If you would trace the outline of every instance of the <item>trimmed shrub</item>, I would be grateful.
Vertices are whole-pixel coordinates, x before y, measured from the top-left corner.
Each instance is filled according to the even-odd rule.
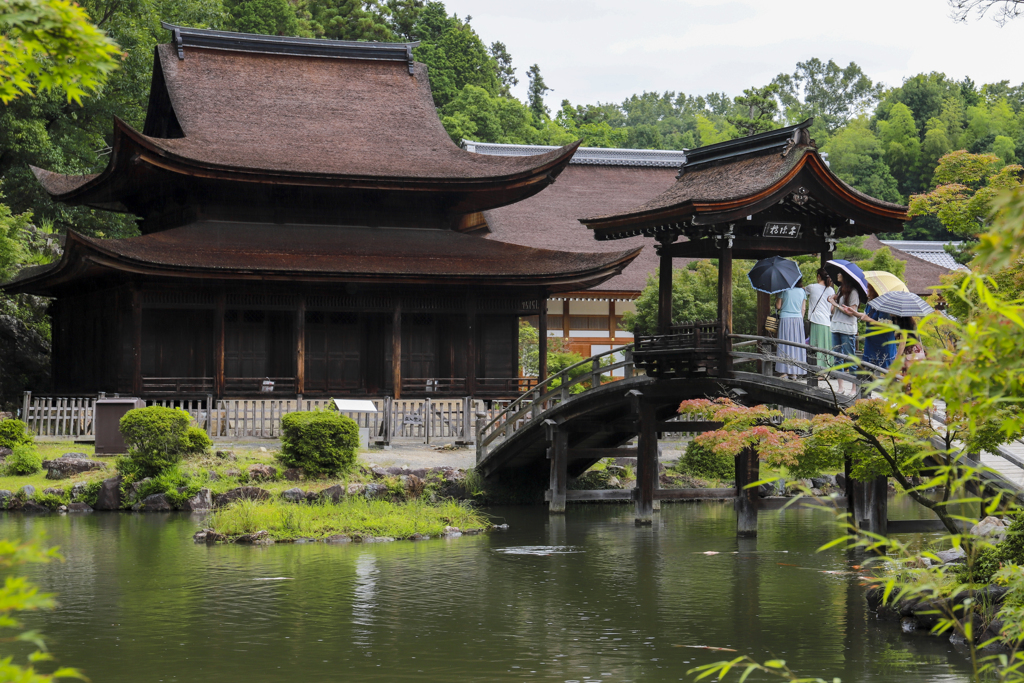
[[[133,480],[156,475],[179,462],[183,456],[191,453],[194,446],[190,436],[191,417],[185,410],[154,406],[127,411],[120,421],[120,431],[128,448],[128,458],[120,458],[117,463],[118,471],[125,477]]]
[[[0,448],[9,448],[13,449],[17,446],[30,443],[34,440],[32,434],[28,431],[27,426],[23,421],[16,419],[5,419],[0,421]]]
[[[735,458],[716,454],[711,447],[698,444],[691,440],[685,453],[676,466],[676,471],[682,474],[686,474],[705,479],[715,479],[726,480],[735,478]]]
[[[207,453],[212,446],[212,441],[204,430],[195,426],[190,426],[186,433],[185,439],[188,445],[187,446],[186,454],[191,455],[201,455]]]
[[[42,466],[42,458],[36,451],[35,447],[30,444],[21,444],[14,447],[11,455],[7,456],[5,463],[6,469],[8,473],[18,475],[29,475],[38,472]]]
[[[282,439],[282,450],[278,458],[287,467],[302,467],[308,475],[315,476],[323,474],[335,475],[349,471],[355,463],[358,446],[358,424],[351,419],[333,411],[302,411],[285,414],[281,419]]]

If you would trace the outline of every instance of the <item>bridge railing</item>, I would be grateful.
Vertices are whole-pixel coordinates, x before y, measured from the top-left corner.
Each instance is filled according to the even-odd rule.
[[[816,388],[820,379],[835,379],[848,382],[856,388],[856,397],[862,395],[864,387],[870,384],[888,372],[885,368],[866,362],[857,357],[801,343],[781,340],[777,338],[752,335],[733,334],[728,337],[733,340],[730,356],[736,363],[762,361],[761,375],[773,376],[773,363],[782,363],[806,370],[805,382],[810,386]],[[807,353],[807,362],[800,362],[787,355],[778,346],[786,346],[804,349]],[[831,365],[822,366],[817,364],[817,354],[822,354],[831,359]],[[757,352],[747,351],[752,346]]]
[[[478,421],[477,440],[477,462],[481,461],[492,451],[507,441],[523,427],[554,406],[570,401],[589,385],[591,389],[600,386],[602,375],[608,375],[621,368],[627,378],[636,372],[633,355],[634,344],[609,350],[573,365],[539,383],[487,420]],[[818,379],[839,379],[850,383],[855,389],[854,396],[845,396],[845,401],[861,396],[864,387],[886,373],[885,369],[852,356],[796,342],[783,342],[787,346],[802,348],[812,354],[822,353],[835,361],[831,366],[818,366],[814,355],[809,362],[798,362],[776,349],[782,342],[776,338],[735,334],[728,337],[734,342],[729,356],[737,363],[762,361],[762,374],[773,376],[773,362],[782,362],[803,368],[808,372],[807,385],[819,392]],[[643,352],[649,356],[664,351],[672,354],[692,349],[705,353],[711,350],[706,344],[714,331],[709,329],[707,334],[675,334],[646,338]],[[591,370],[577,374],[580,368]],[[606,359],[613,361],[604,365]],[[640,353],[639,343],[635,348]]]
[[[577,387],[584,390],[587,383],[592,389],[600,386],[604,375],[610,376],[617,370],[622,369],[626,378],[632,377],[634,366],[631,345],[610,349],[568,367],[544,380],[515,400],[489,420],[479,425],[477,436],[477,462],[483,460],[489,452],[509,439],[523,426],[547,410],[557,405],[570,401],[581,392]]]

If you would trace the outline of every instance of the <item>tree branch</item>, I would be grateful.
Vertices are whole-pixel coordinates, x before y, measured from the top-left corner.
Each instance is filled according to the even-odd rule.
[[[961,533],[955,523],[949,516],[944,505],[936,504],[914,488],[900,470],[895,458],[886,450],[877,437],[858,425],[854,422],[851,427],[884,458],[888,464],[893,475],[909,495],[917,502],[935,513],[948,531],[955,535]]]

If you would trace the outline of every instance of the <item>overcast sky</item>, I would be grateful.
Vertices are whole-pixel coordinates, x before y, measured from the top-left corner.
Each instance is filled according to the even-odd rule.
[[[979,84],[1007,79],[1016,84],[1024,80],[1024,16],[1000,28],[991,18],[973,19],[965,25],[952,22],[946,0],[855,0],[851,2],[783,0],[446,0],[446,8],[462,17],[471,14],[473,27],[487,44],[499,40],[506,44],[521,82],[514,93],[524,99],[527,67],[537,62],[550,89],[546,102],[554,111],[564,97],[574,103],[619,102],[635,92],[671,90],[695,95],[720,90],[734,97],[747,87],[764,85],[780,72],[791,72],[796,62],[815,57],[845,65],[854,60],[873,80],[896,86],[906,77],[922,72],[940,71],[958,80],[968,74]]]

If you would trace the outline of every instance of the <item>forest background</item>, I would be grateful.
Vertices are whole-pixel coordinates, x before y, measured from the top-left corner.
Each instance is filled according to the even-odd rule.
[[[948,240],[964,235],[987,210],[967,204],[988,185],[1020,182],[1020,165],[1024,160],[1024,85],[1005,81],[979,85],[968,78],[958,81],[936,72],[915,75],[892,87],[874,82],[857,64],[810,58],[765,84],[754,84],[736,97],[724,93],[642,92],[617,103],[580,104],[562,100],[556,109],[545,100],[550,91],[537,64],[521,69],[500,40],[487,43],[473,30],[470,17],[451,16],[442,2],[402,0],[80,0],[93,22],[121,47],[120,66],[94,95],[79,100],[56,88],[0,105],[0,282],[14,275],[20,267],[48,262],[59,252],[59,236],[71,229],[93,236],[126,237],[138,234],[133,216],[53,203],[34,178],[28,165],[74,174],[98,173],[107,165],[115,115],[141,130],[150,86],[154,46],[170,39],[160,20],[181,25],[268,34],[351,40],[419,41],[413,56],[428,66],[433,96],[443,125],[457,144],[463,139],[505,143],[563,145],[582,138],[584,146],[661,149],[695,148],[815,118],[810,132],[837,175],[861,191],[888,202],[909,203],[914,195],[933,198],[931,204],[919,198],[902,238]],[[13,331],[21,347],[48,347],[49,330],[44,300],[0,295],[0,327]],[[31,385],[35,369],[26,354],[25,363],[10,363],[0,373],[0,395],[16,393],[16,386]],[[525,103],[510,94],[522,77],[529,84]]]

